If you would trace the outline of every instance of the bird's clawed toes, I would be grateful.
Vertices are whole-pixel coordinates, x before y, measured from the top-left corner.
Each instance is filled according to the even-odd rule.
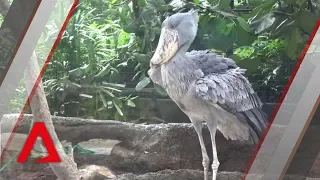
[[[217,161],[213,161],[212,168],[212,180],[216,180],[217,179],[218,169],[220,164],[219,161],[215,160]]]

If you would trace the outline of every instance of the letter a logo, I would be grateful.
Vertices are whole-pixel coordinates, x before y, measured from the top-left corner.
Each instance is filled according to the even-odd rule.
[[[42,141],[47,150],[48,154],[48,156],[37,160],[36,162],[39,163],[44,163],[61,162],[61,160],[56,150],[53,142],[45,126],[44,122],[35,122],[33,127],[29,135],[21,152],[17,160],[18,163],[22,163],[26,162],[36,141],[38,136],[42,137]]]

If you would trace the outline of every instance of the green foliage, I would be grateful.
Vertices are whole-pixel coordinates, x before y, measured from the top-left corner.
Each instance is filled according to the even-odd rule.
[[[73,116],[82,116],[87,115],[95,118],[126,119],[126,115],[122,110],[126,108],[134,107],[133,101],[135,97],[128,96],[124,97],[118,95],[125,86],[115,77],[119,76],[119,71],[130,59],[126,61],[119,60],[121,56],[120,52],[133,46],[131,40],[135,36],[125,32],[119,27],[120,20],[114,20],[113,14],[108,15],[100,14],[98,8],[90,8],[88,2],[84,1],[78,8],[76,13],[72,18],[53,57],[53,60],[46,73],[44,84],[51,109],[55,114]],[[107,3],[102,1],[99,3]]]
[[[296,61],[291,60],[286,54],[286,47],[288,46],[285,40],[276,39],[272,39],[268,37],[263,36],[255,40],[251,46],[245,46],[236,48],[234,53],[233,58],[238,61],[238,65],[242,67],[246,67],[248,70],[249,77],[254,87],[258,91],[265,92],[269,93],[268,97],[268,101],[274,102],[280,96],[284,86],[287,82],[290,75],[292,69]]]
[[[166,93],[162,88],[152,83],[147,74],[149,67],[149,62],[157,45],[160,32],[161,24],[165,17],[174,13],[187,11],[192,8],[199,10],[199,25],[198,34],[190,49],[200,50],[207,49],[230,56],[237,61],[241,67],[246,68],[257,91],[269,91],[278,96],[303,48],[315,25],[320,13],[320,2],[313,0],[205,0],[181,1],[175,5],[168,0],[134,0],[130,1],[112,0],[83,0],[71,20],[45,75],[44,83],[52,113],[67,116],[91,117],[99,119],[108,119],[131,120],[127,112],[134,109],[136,96],[147,88],[151,88],[155,90],[151,96],[165,97]],[[50,34],[54,34],[54,21],[52,26],[48,26]],[[43,43],[49,39],[42,39]]]
[[[223,1],[214,0],[210,1],[191,1],[185,2],[184,6],[175,9],[172,13],[186,10],[192,8],[200,11],[198,36],[196,38],[191,49],[209,49],[224,53],[231,49],[236,49],[232,57],[240,63],[242,67],[247,68],[249,73],[257,73],[257,69],[261,72],[260,77],[265,84],[277,86],[272,89],[275,91],[282,91],[278,86],[286,82],[280,80],[288,78],[292,68],[286,67],[286,64],[291,67],[300,55],[305,44],[313,29],[319,16],[319,11],[316,10],[319,5],[315,2],[304,0],[257,0],[234,2],[234,9],[231,8],[229,0]],[[146,83],[150,81],[143,77],[138,85],[137,89],[141,90],[142,85],[146,88]],[[283,70],[280,68],[287,69],[277,75],[273,73],[275,69]],[[269,40],[261,40],[260,36],[267,36]],[[278,81],[280,84],[270,84],[269,81]],[[262,84],[256,88],[265,88]],[[241,9],[250,9],[247,11],[241,11]],[[243,55],[247,53],[248,57]]]

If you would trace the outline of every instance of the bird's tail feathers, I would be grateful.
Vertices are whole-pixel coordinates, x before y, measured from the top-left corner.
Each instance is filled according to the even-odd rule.
[[[265,129],[266,129],[268,123],[268,119],[267,115],[263,112],[261,108],[254,108],[247,111],[243,112],[244,116],[245,116],[250,127],[249,132],[250,130],[251,137],[254,142],[254,144],[256,144],[258,143],[260,138],[263,134]]]

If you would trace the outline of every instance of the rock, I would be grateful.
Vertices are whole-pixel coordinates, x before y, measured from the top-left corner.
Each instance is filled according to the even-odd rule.
[[[143,175],[125,174],[116,177],[117,180],[203,180],[203,173],[202,171],[192,170],[180,169],[182,170],[165,170],[157,172],[151,173],[141,174]],[[236,172],[219,172],[217,176],[217,180],[238,180],[242,178],[243,174],[244,173]],[[284,176],[283,180],[312,180],[311,178],[307,178],[302,176],[292,175],[288,176]],[[249,179],[262,180],[261,176],[253,175],[247,175],[251,178]],[[211,179],[211,173],[209,173],[209,179]]]
[[[137,118],[144,117],[149,118],[157,116],[161,116],[157,118],[159,118],[164,120],[165,122],[170,123],[189,123],[190,121],[189,119],[180,109],[171,99],[157,99],[156,103],[156,107],[155,106],[150,98],[138,98],[136,102],[136,107],[134,111],[134,114],[135,112]],[[157,110],[158,110],[159,114],[156,113],[154,109],[156,108]],[[132,117],[131,114],[130,117]]]
[[[107,155],[108,157],[111,153],[111,152],[115,145],[119,144],[121,141],[109,139],[91,139],[91,140],[78,143],[80,146],[90,150],[94,151],[95,154]]]
[[[44,177],[47,176],[42,173],[44,172],[21,172],[23,173],[19,173],[18,177],[15,178],[15,180],[47,180],[45,179],[49,177]],[[52,179],[55,178],[57,178],[53,176]],[[13,178],[11,175],[10,179]]]
[[[140,175],[128,174],[121,175],[117,177],[117,180],[203,180],[203,173],[202,171],[181,169],[183,170],[174,170],[176,171],[170,170],[166,170],[152,173],[148,173]],[[242,174],[237,172],[231,173],[223,172],[219,172],[217,178],[219,180],[237,180],[241,178]],[[211,178],[211,174],[210,172],[210,176]]]
[[[165,169],[202,169],[202,157],[197,135],[190,124],[171,124],[167,125],[155,125],[143,126],[145,125],[136,126],[131,141],[122,141],[114,146],[109,156],[101,154],[83,154],[75,153],[75,161],[80,165],[94,164],[102,166],[107,166],[114,170],[119,172],[123,171],[126,172],[141,173],[154,172]],[[233,141],[227,141],[220,135],[217,139],[219,157],[221,164],[221,169],[227,171],[244,171],[246,163],[251,156],[251,152],[253,151],[253,147],[243,142]],[[211,156],[211,144],[208,131],[205,127],[204,132],[204,136],[210,158]],[[83,147],[94,150],[95,148],[91,146],[86,146],[84,142]]]
[[[15,164],[10,165],[5,171],[5,172],[0,174],[0,179],[2,178],[8,180],[8,179],[13,180],[57,180],[56,176],[48,164],[36,164],[30,165],[33,164],[29,162],[29,163],[19,167]],[[106,167],[98,166],[94,165],[90,165],[88,166],[84,166],[79,168],[79,174],[82,179],[80,180],[109,180],[116,179],[116,175],[110,170]]]
[[[80,177],[81,175],[82,180],[108,180],[115,179],[116,177],[114,173],[110,170],[108,168],[94,165],[88,165],[90,166],[85,166],[80,168],[79,171]]]
[[[55,174],[53,172],[51,168],[48,164],[37,164],[32,161],[28,161],[28,162],[24,164],[20,164],[14,161],[8,165],[0,174],[0,177],[6,180],[52,180],[56,180],[57,178]]]

